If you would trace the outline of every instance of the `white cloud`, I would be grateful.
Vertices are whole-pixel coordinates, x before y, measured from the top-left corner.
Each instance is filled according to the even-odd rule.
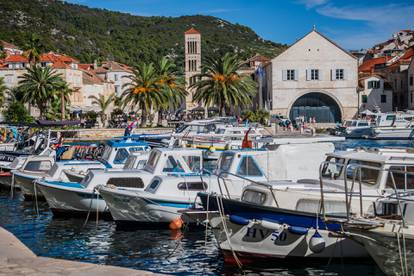
[[[299,3],[305,5],[308,9],[323,5],[324,4],[328,3],[329,0],[298,0]]]
[[[414,29],[414,5],[400,4],[391,4],[371,6],[363,5],[355,6],[337,6],[330,3],[315,8],[316,12],[324,16],[339,19],[354,21],[360,21],[362,25],[357,31],[344,31],[339,34],[337,34],[336,39],[341,44],[348,48],[353,48],[370,47],[377,43],[385,40],[391,38],[392,33],[396,32],[402,29]]]
[[[404,24],[414,24],[414,5],[404,5],[392,4],[380,6],[361,6],[357,7],[353,6],[343,7],[338,7],[330,4],[320,7],[315,10],[322,15],[340,19],[355,20],[359,20],[382,25],[389,24],[395,25]]]

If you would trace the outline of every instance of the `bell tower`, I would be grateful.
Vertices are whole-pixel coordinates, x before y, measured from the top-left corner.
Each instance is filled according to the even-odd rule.
[[[201,73],[201,35],[199,31],[192,27],[184,33],[185,41],[185,75],[186,89],[189,93],[186,98],[185,109],[188,111],[196,107],[192,100],[194,92],[194,89],[190,89],[189,87],[196,82],[196,75]]]

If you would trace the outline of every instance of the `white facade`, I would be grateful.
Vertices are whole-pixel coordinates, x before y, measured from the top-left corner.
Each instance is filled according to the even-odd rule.
[[[201,35],[198,31],[192,28],[185,32],[185,74],[186,90],[189,92],[186,98],[185,107],[186,110],[191,110],[197,106],[193,101],[194,89],[188,89],[196,80],[194,76],[201,73]]]
[[[409,101],[408,108],[410,109],[414,109],[414,57],[413,57],[408,68],[408,79],[407,81],[408,85],[408,89]]]
[[[382,77],[376,75],[372,75],[361,80],[363,88],[360,92],[361,99],[360,100],[361,106],[359,111],[363,111],[367,109],[372,111],[389,112],[393,112],[393,91],[388,87],[387,89],[385,81]]]
[[[289,117],[293,107],[298,99],[310,93],[318,93],[309,95],[320,99],[325,98],[338,107],[333,111],[340,114],[334,120],[347,119],[351,118],[357,114],[358,104],[358,97],[357,93],[358,81],[358,60],[353,56],[319,33],[315,30],[313,30],[282,53],[271,61],[271,70],[265,70],[272,73],[266,77],[271,79],[268,89],[272,99],[271,106],[271,110],[272,114],[278,114]]]
[[[105,73],[98,73],[97,75],[108,82],[112,82],[114,91],[117,96],[121,96],[122,94],[127,88],[125,85],[131,81],[125,76],[129,76],[132,75],[131,72],[125,71],[109,71]]]

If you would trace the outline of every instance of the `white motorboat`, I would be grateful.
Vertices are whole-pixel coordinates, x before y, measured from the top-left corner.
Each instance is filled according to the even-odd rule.
[[[95,188],[101,184],[119,186],[134,188],[144,188],[142,180],[136,172],[137,170],[142,169],[143,164],[148,160],[148,152],[133,153],[125,164],[124,169],[89,170],[88,174],[79,182],[70,182],[45,180],[39,180],[36,184],[36,186],[45,198],[50,208],[55,216],[63,215],[64,216],[74,216],[83,215],[89,213],[100,213],[106,217],[110,217],[110,215],[105,202]]]
[[[106,188],[117,191],[121,190],[139,190],[143,189],[155,175],[172,175],[177,174],[181,175],[198,173],[202,170],[203,154],[203,150],[191,149],[153,149],[149,154],[137,155],[126,163],[128,166],[121,170],[117,169],[108,169],[101,171],[91,170],[85,180],[80,183],[68,183],[61,181],[54,181],[42,180],[38,181],[37,186],[46,199],[53,212],[58,214],[67,213],[84,213],[92,211],[103,213],[107,212],[106,202],[98,195]],[[96,189],[98,185],[105,185],[105,188],[100,189]],[[144,168],[139,169],[142,165],[142,161],[146,161]]]
[[[327,159],[321,166],[320,180],[301,180],[294,182],[281,181],[251,184],[245,188],[241,199],[234,198],[225,194],[219,195],[203,193],[199,194],[205,210],[209,211],[211,226],[216,229],[215,234],[221,248],[227,256],[233,256],[232,252],[242,258],[256,257],[269,258],[302,257],[357,257],[366,256],[368,252],[342,236],[332,236],[330,232],[341,231],[340,223],[330,218],[342,219],[349,213],[373,214],[373,202],[396,193],[388,171],[395,170],[393,176],[397,185],[397,190],[404,191],[414,188],[414,175],[407,179],[403,177],[403,172],[414,171],[414,153],[405,149],[382,149],[380,150],[358,150],[328,154]],[[354,199],[361,194],[361,200]]]
[[[101,159],[99,161],[89,160],[67,160],[55,162],[50,170],[28,171],[20,169],[12,171],[15,183],[15,184],[19,186],[26,198],[30,198],[35,195],[34,182],[40,179],[45,178],[56,181],[69,181],[69,178],[74,175],[69,173],[69,177],[65,172],[77,172],[78,176],[85,175],[88,170],[95,169],[116,168],[122,168],[130,153],[136,152],[140,152],[149,150],[147,143],[139,141],[129,140],[114,140],[108,141]],[[36,190],[36,196],[41,196],[40,192]]]
[[[414,125],[412,122],[413,114],[386,113],[378,115],[370,137],[368,138],[377,139],[414,139]]]
[[[254,127],[246,125],[236,126],[226,123],[224,123],[220,120],[212,119],[210,120],[199,120],[185,123],[174,132],[171,139],[170,146],[177,144],[184,147],[193,147],[203,149],[212,149],[221,151],[227,149],[240,149],[242,146],[242,142],[247,132],[250,139],[256,147],[260,147],[262,145],[254,142],[263,136],[261,132],[263,129],[258,127]]]
[[[356,119],[354,120],[348,120],[344,122],[342,126],[336,128],[336,133],[334,134],[338,135],[343,136],[347,138],[361,138],[372,135],[372,122],[368,120],[364,120]]]
[[[240,197],[244,186],[250,184],[249,180],[260,181],[266,181],[270,179],[288,179],[295,180],[299,178],[317,178],[319,163],[324,160],[325,154],[334,150],[333,143],[307,143],[303,144],[289,144],[281,145],[273,150],[235,150],[223,152],[218,164],[216,175],[186,176],[156,176],[145,189],[136,189],[132,190],[116,189],[109,187],[101,187],[100,193],[107,203],[114,220],[120,224],[144,224],[148,223],[161,226],[181,216],[179,211],[194,205],[196,201],[197,193],[201,191],[220,192]],[[235,175],[242,175],[247,179],[240,179]],[[226,183],[224,187],[222,181]]]

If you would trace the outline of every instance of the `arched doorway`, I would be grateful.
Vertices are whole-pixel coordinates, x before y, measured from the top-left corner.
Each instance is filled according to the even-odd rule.
[[[308,122],[310,117],[315,117],[317,123],[335,123],[341,121],[341,112],[340,108],[336,102],[333,98],[323,93],[312,92],[304,95],[298,98],[294,103],[291,108],[290,113],[290,119],[292,120],[303,115]]]

